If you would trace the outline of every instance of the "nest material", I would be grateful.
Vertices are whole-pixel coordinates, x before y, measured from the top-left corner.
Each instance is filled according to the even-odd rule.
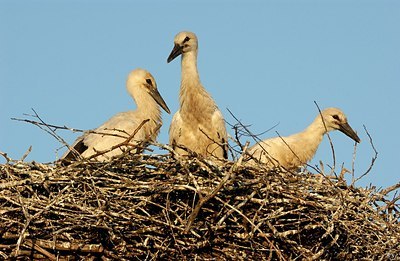
[[[306,172],[292,173],[277,171],[268,172],[262,168],[246,167],[230,162],[217,166],[200,158],[191,158],[183,161],[172,159],[168,156],[131,155],[106,163],[79,162],[67,167],[20,162],[8,163],[0,166],[0,258],[67,260],[94,259],[150,260],[157,259],[179,260],[184,259],[211,260],[232,259],[277,260],[310,259],[343,260],[376,259],[389,260],[400,259],[400,233],[398,204],[385,200],[385,192],[348,186],[344,179]]]

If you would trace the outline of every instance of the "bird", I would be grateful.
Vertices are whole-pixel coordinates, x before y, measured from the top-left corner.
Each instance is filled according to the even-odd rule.
[[[254,164],[255,159],[270,169],[280,166],[287,170],[293,170],[303,166],[313,158],[323,137],[326,133],[335,130],[339,130],[359,144],[361,141],[357,134],[350,126],[346,116],[343,111],[337,108],[327,108],[322,111],[306,129],[301,132],[285,137],[276,137],[264,140],[256,144],[248,150],[248,154],[252,156],[249,160],[250,164]]]
[[[170,54],[167,59],[168,64],[181,54],[181,82],[179,96],[180,108],[174,115],[169,130],[169,142],[175,152],[179,155],[188,155],[188,150],[204,157],[216,159],[228,159],[227,133],[224,118],[221,112],[215,102],[200,81],[197,65],[198,43],[197,36],[192,32],[184,31],[177,34],[174,39],[174,46]]]
[[[136,145],[144,141],[155,140],[159,132],[159,129],[162,123],[161,112],[160,107],[170,114],[170,110],[158,91],[156,82],[153,76],[146,70],[138,68],[129,73],[126,83],[127,91],[136,103],[138,109],[131,111],[122,112],[113,116],[103,124],[94,130],[85,133],[77,139],[67,152],[61,157],[60,161],[66,165],[72,161],[81,158],[89,158],[101,152],[111,150],[94,158],[99,161],[109,161],[114,156],[122,154],[127,146],[123,146],[113,149],[112,148],[122,143],[131,137],[136,130],[136,133],[128,143]]]

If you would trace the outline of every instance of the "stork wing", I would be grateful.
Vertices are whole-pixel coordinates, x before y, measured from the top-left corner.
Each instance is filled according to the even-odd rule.
[[[88,146],[84,144],[85,135],[82,135],[76,139],[74,143],[70,148],[60,159],[62,163],[62,164],[66,165],[72,161],[78,159],[78,156],[88,149]]]
[[[175,147],[179,139],[180,133],[180,127],[182,124],[182,119],[181,119],[179,111],[178,111],[174,114],[169,130],[169,142],[173,149],[175,149]]]

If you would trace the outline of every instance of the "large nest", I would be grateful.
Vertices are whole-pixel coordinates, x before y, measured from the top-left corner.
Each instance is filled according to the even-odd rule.
[[[169,259],[174,260],[187,259],[210,260],[231,259],[278,260],[307,259],[349,260],[370,259],[393,260],[400,259],[400,235],[398,199],[388,200],[388,192],[398,189],[399,185],[380,191],[373,188],[360,188],[347,184],[342,174],[330,176],[324,173],[268,171],[261,167],[246,167],[239,162],[226,162],[217,165],[198,157],[178,160],[166,155],[141,155],[136,154],[118,158],[109,163],[78,162],[66,167],[13,161],[0,166],[0,258],[68,260],[89,259],[114,259],[137,260]]]

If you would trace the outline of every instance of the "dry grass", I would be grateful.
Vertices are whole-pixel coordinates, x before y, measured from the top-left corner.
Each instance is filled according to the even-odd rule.
[[[237,162],[226,162],[218,166],[197,157],[178,161],[167,155],[127,155],[108,163],[78,162],[66,167],[11,161],[0,166],[0,258],[65,260],[96,259],[148,260],[159,259],[181,260],[186,259],[211,260],[229,259],[280,260],[310,259],[341,260],[391,260],[400,259],[400,234],[398,197],[389,202],[387,194],[398,189],[399,185],[380,191],[347,185],[342,175],[329,177],[323,173],[315,174],[305,171],[297,173],[278,171],[268,172],[261,167],[245,167]]]

